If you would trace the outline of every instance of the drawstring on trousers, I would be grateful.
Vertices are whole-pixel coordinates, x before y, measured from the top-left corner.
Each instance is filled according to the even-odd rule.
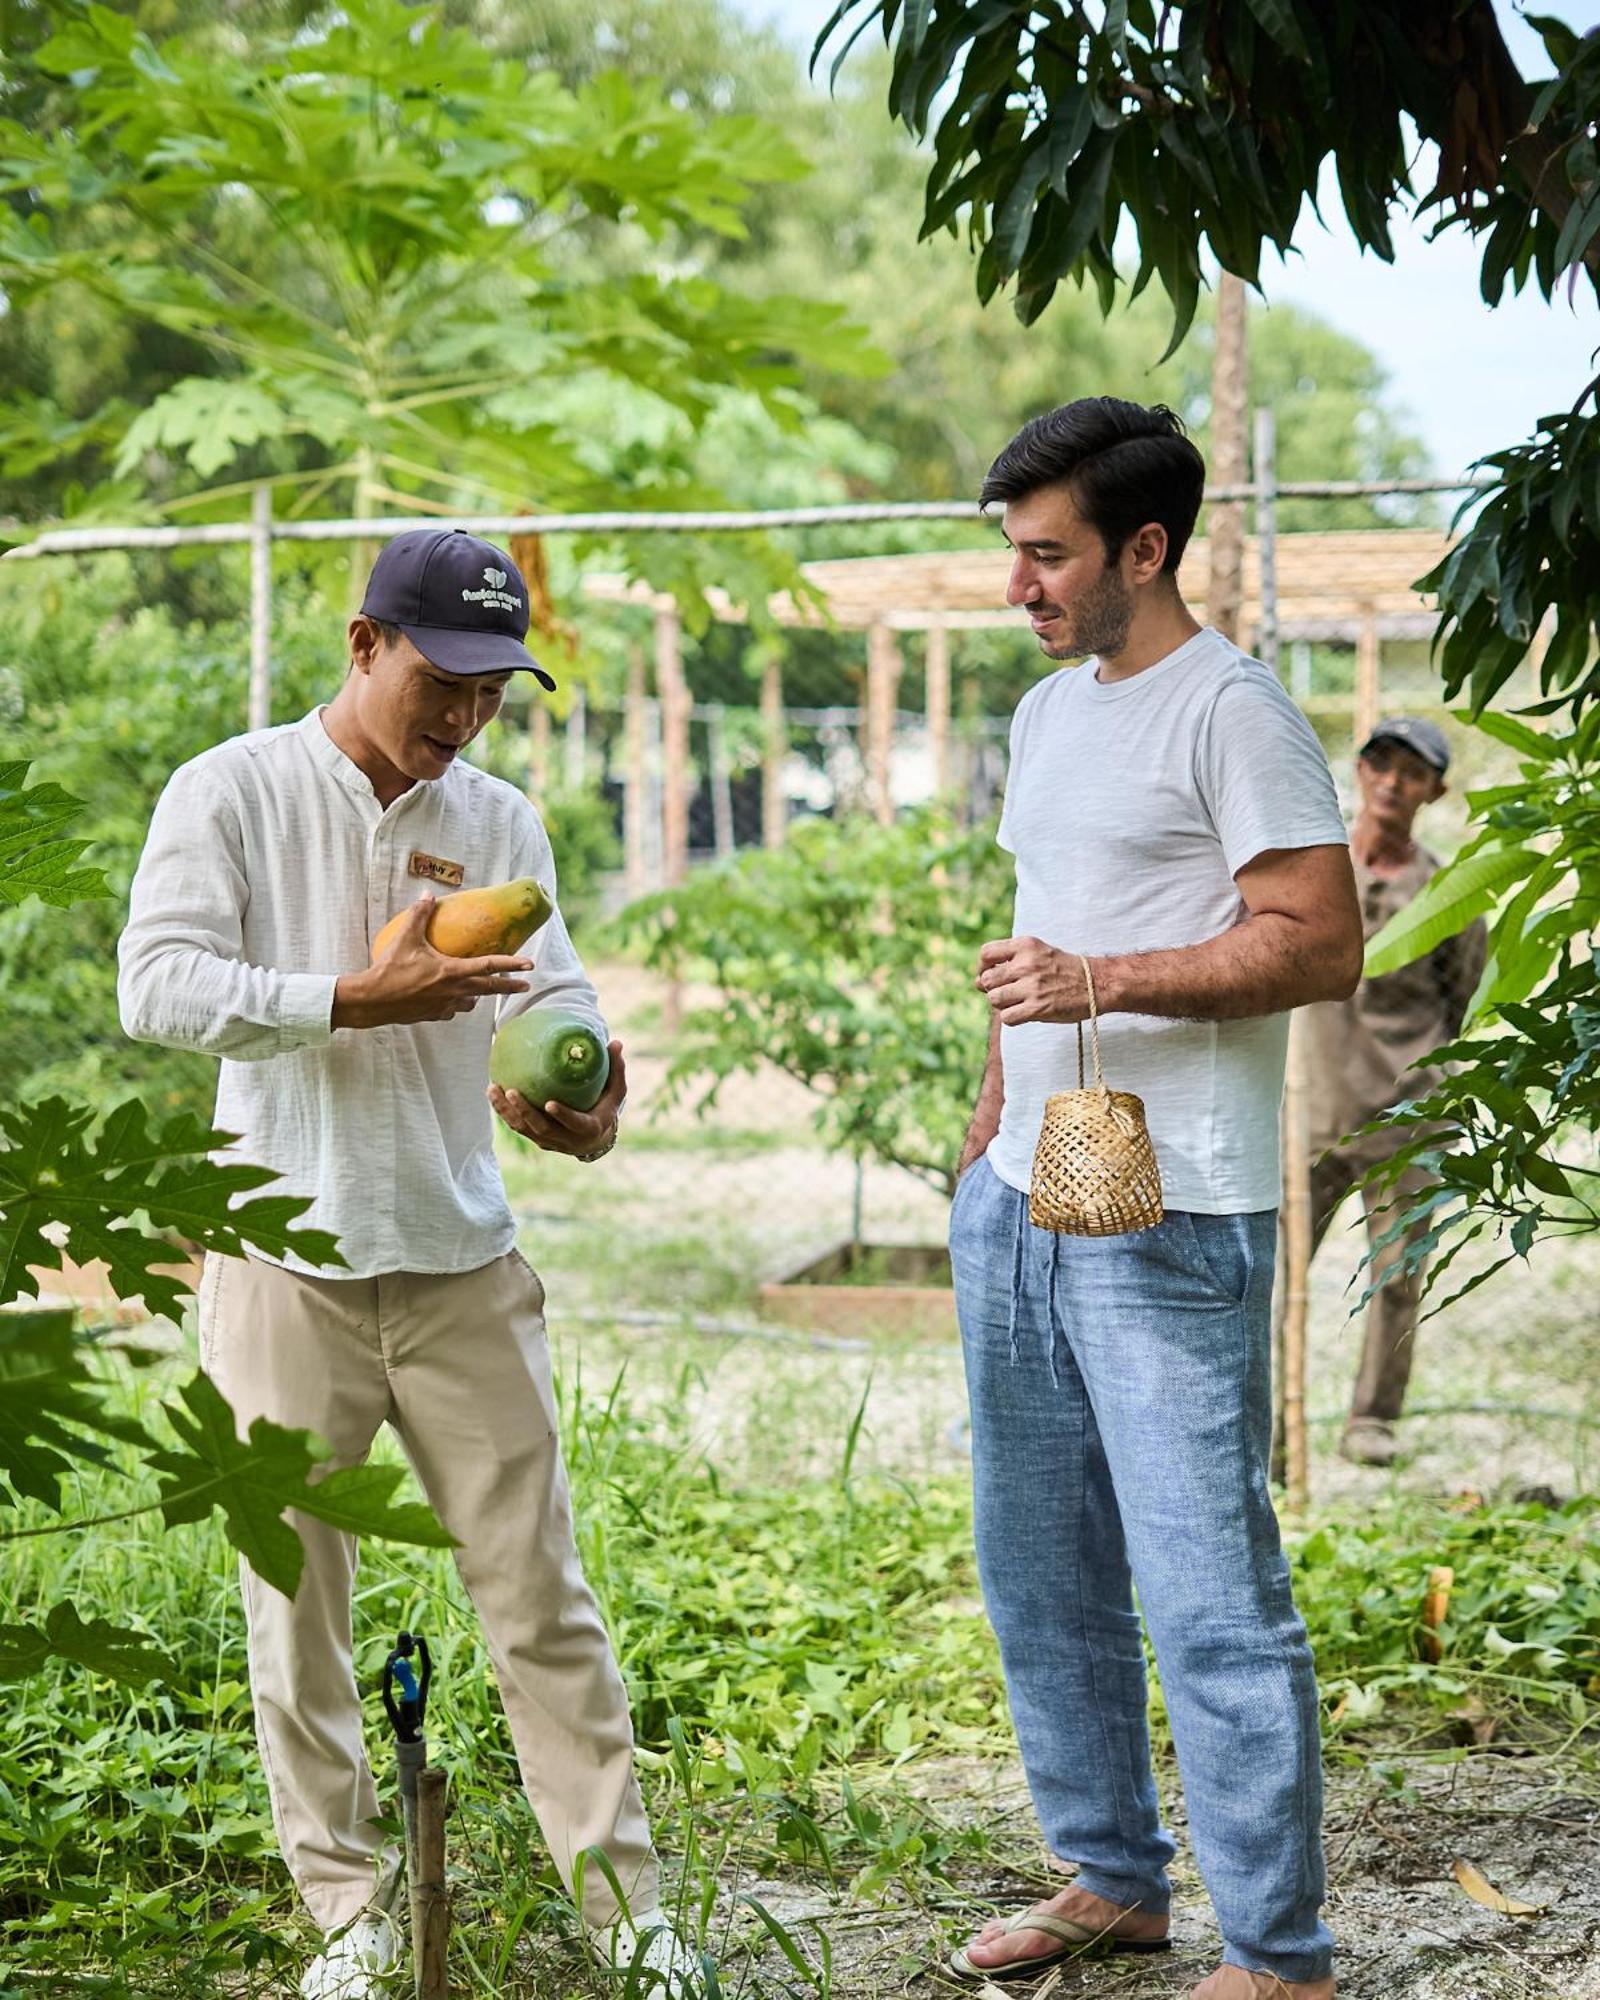
[[[1018,1324],[1024,1264],[1025,1232],[1028,1226],[1026,1197],[1019,1195],[1015,1198],[1016,1221],[1008,1325],[1009,1354],[1011,1365],[1016,1366],[1020,1362]]]
[[[1019,1319],[1027,1240],[1031,1225],[1028,1215],[1026,1197],[1018,1195],[1015,1202],[1016,1219],[1007,1333],[1011,1366],[1020,1364]],[[1061,1257],[1061,1236],[1052,1230],[1050,1238],[1046,1299],[1047,1356],[1053,1386],[1060,1387],[1057,1347],[1065,1342],[1064,1325],[1058,1304],[1058,1279]]]
[[[1053,1386],[1060,1387],[1057,1359],[1058,1345],[1064,1343],[1064,1326],[1057,1301],[1057,1281],[1060,1267],[1061,1235],[1051,1231],[1051,1246],[1049,1276],[1046,1296],[1048,1345],[1050,1372]]]

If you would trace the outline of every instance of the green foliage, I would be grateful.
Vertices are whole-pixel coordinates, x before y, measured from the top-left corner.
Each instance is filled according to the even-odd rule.
[[[568,90],[550,69],[499,59],[481,37],[401,0],[361,0],[317,24],[225,38],[196,31],[154,39],[126,14],[94,3],[65,10],[59,33],[13,63],[23,77],[69,82],[40,121],[0,120],[0,275],[14,309],[29,312],[85,294],[114,319],[180,336],[209,357],[136,411],[119,398],[65,434],[49,402],[11,412],[11,463],[113,437],[112,478],[160,493],[224,471],[265,472],[300,507],[336,491],[353,511],[561,507],[697,505],[711,498],[680,455],[645,461],[585,416],[597,393],[701,418],[741,390],[792,426],[798,356],[827,369],[881,366],[827,303],[726,289],[674,254],[683,239],[739,237],[753,190],[803,173],[805,163],[775,125],[747,114],[710,117],[675,104],[659,82],[607,70]],[[769,585],[791,579],[775,549],[757,545]],[[596,241],[629,244],[627,259],[596,257]]]
[[[1582,711],[1600,695],[1596,645],[1600,632],[1600,419],[1578,414],[1600,386],[1592,382],[1571,412],[1542,418],[1532,441],[1491,455],[1482,463],[1499,474],[1498,485],[1464,505],[1473,517],[1445,560],[1417,584],[1420,589],[1438,591],[1442,617],[1436,644],[1447,696],[1468,692],[1474,713],[1485,710],[1529,654],[1542,628],[1547,638],[1536,660],[1539,686],[1546,699],[1535,712]]]
[[[1584,946],[1529,1002],[1504,1002],[1485,1031],[1456,1039],[1428,1059],[1450,1066],[1438,1089],[1398,1107],[1364,1131],[1413,1132],[1367,1179],[1379,1187],[1389,1187],[1407,1165],[1425,1168],[1431,1190],[1387,1227],[1374,1251],[1393,1245],[1414,1222],[1426,1222],[1425,1231],[1404,1246],[1397,1270],[1413,1272],[1431,1257],[1426,1286],[1440,1293],[1434,1312],[1475,1289],[1517,1257],[1526,1258],[1538,1235],[1594,1231],[1600,1224],[1594,1132],[1600,1116],[1600,959]],[[1461,1250],[1487,1233],[1507,1247],[1447,1293],[1444,1282]]]
[[[117,1106],[95,1129],[95,1111],[53,1096],[35,1104],[0,1109],[0,1301],[28,1289],[28,1268],[60,1269],[66,1254],[81,1265],[104,1258],[113,1289],[122,1297],[142,1297],[150,1312],[176,1314],[188,1286],[157,1268],[171,1261],[172,1243],[127,1226],[127,1217],[142,1213],[154,1227],[221,1254],[243,1256],[246,1244],[279,1257],[292,1251],[314,1265],[344,1264],[335,1239],[324,1231],[293,1228],[293,1219],[311,1206],[311,1198],[272,1194],[235,1206],[236,1196],[279,1179],[276,1171],[239,1160],[213,1165],[211,1152],[230,1145],[238,1135],[212,1130],[206,1121],[181,1117],[152,1133],[147,1111],[136,1099]]]
[[[1410,198],[1408,122],[1440,148],[1439,180],[1425,201],[1440,206],[1443,220],[1487,232],[1484,285],[1490,298],[1534,275],[1548,298],[1561,272],[1589,256],[1600,227],[1600,183],[1590,129],[1600,100],[1600,57],[1558,21],[1543,28],[1559,73],[1536,97],[1507,54],[1488,0],[1425,0],[1398,11],[1385,0],[1345,0],[1315,8],[1299,0],[1204,0],[1174,8],[1149,0],[1117,0],[1099,10],[1007,0],[978,7],[919,0],[842,0],[819,37],[813,63],[839,28],[850,27],[832,67],[834,78],[854,42],[876,22],[892,52],[888,107],[917,136],[933,134],[923,234],[966,224],[982,300],[1014,280],[1019,317],[1036,320],[1065,279],[1093,282],[1107,311],[1119,280],[1113,251],[1124,212],[1138,235],[1134,294],[1158,278],[1173,309],[1175,348],[1197,309],[1205,246],[1226,269],[1258,286],[1263,250],[1286,252],[1331,163],[1351,229],[1362,247],[1391,258],[1390,211]]]
[[[105,1407],[104,1386],[92,1373],[71,1313],[35,1308],[0,1313],[0,1511],[30,1501],[60,1514],[60,1490],[82,1465],[107,1465],[112,1442],[135,1449],[161,1481],[158,1505],[169,1527],[197,1522],[222,1509],[229,1538],[261,1575],[292,1596],[304,1564],[301,1539],[282,1515],[293,1506],[345,1528],[441,1547],[451,1540],[424,1506],[390,1504],[398,1468],[346,1467],[313,1484],[309,1475],[332,1450],[311,1435],[257,1419],[241,1443],[229,1405],[202,1373],[178,1389],[163,1439]],[[119,1297],[141,1296],[152,1311],[180,1312],[186,1286],[171,1270],[173,1234],[223,1255],[296,1251],[315,1264],[343,1263],[334,1237],[292,1226],[311,1198],[250,1193],[280,1177],[243,1161],[214,1165],[208,1155],[232,1140],[199,1118],[178,1118],[154,1133],[142,1102],[122,1103],[97,1126],[91,1108],[52,1098],[0,1105],[0,1308],[34,1293],[33,1271],[60,1269],[66,1252],[84,1263],[101,1257]],[[48,894],[104,894],[98,872],[71,869],[83,843],[60,836],[82,807],[58,786],[25,789],[27,765],[14,765],[0,794],[0,873],[41,881]],[[82,1617],[58,1603],[46,1619],[0,1629],[0,1672],[30,1672],[55,1653],[122,1678],[162,1668],[145,1634]],[[0,1530],[0,1543],[82,1527],[76,1522]]]
[[[1453,1068],[1430,1094],[1399,1108],[1369,1130],[1394,1125],[1413,1134],[1370,1178],[1384,1187],[1411,1161],[1427,1167],[1431,1191],[1386,1233],[1395,1241],[1411,1216],[1427,1222],[1426,1232],[1402,1252],[1408,1271],[1450,1245],[1428,1271],[1428,1287],[1440,1286],[1460,1250],[1487,1232],[1510,1247],[1448,1297],[1458,1297],[1531,1248],[1538,1234],[1600,1227],[1594,1133],[1600,1126],[1600,994],[1591,940],[1600,921],[1600,709],[1598,705],[1572,731],[1543,733],[1514,717],[1490,713],[1476,718],[1479,729],[1520,753],[1519,780],[1469,793],[1467,802],[1481,829],[1368,946],[1367,972],[1381,973],[1411,961],[1479,916],[1489,917],[1489,955],[1468,1023],[1478,1028],[1442,1052]]]
[[[819,1094],[816,1128],[832,1146],[904,1166],[948,1190],[983,1068],[989,1026],[973,980],[979,945],[1005,931],[1010,869],[988,826],[960,832],[938,811],[919,811],[883,828],[859,818],[799,823],[781,847],[699,870],[682,886],[638,901],[619,919],[624,935],[644,943],[647,963],[668,973],[707,979],[719,988],[719,1002],[686,1015],[667,1082],[670,1103],[698,1079],[708,1079],[695,1107],[707,1113],[727,1077],[773,1063]]]
[[[1475,1691],[1501,1712],[1520,1706],[1553,1709],[1581,1725],[1592,1716],[1595,1658],[1600,1655],[1600,1508],[1590,1499],[1555,1508],[1532,1502],[1466,1509],[1397,1498],[1381,1515],[1333,1516],[1290,1549],[1296,1600],[1306,1613],[1325,1702],[1350,1726],[1374,1719],[1386,1696],[1419,1697],[1444,1708]],[[1430,1573],[1438,1565],[1455,1573],[1446,1616],[1438,1630],[1439,1662],[1427,1661],[1422,1646],[1422,1605]]]
[[[716,1883],[779,1876],[928,1901],[963,1867],[1012,1857],[1013,1834],[967,1803],[945,1813],[928,1803],[941,1762],[965,1770],[1014,1755],[993,1639],[976,1598],[967,1474],[955,1467],[902,1483],[853,1467],[841,1424],[831,1471],[788,1484],[703,1454],[697,1371],[686,1368],[656,1404],[625,1380],[560,1378],[561,1425],[584,1560],[629,1684],[648,1803],[666,1852],[681,1865],[687,1928],[697,1932]],[[0,1574],[0,1620],[71,1590],[85,1619],[136,1620],[177,1663],[167,1685],[141,1689],[57,1659],[12,1696],[0,1763],[0,1893],[14,1917],[12,1976],[86,1983],[100,1975],[148,1991],[149,1963],[215,1991],[243,1958],[284,1952],[293,1939],[292,1893],[273,1851],[265,1781],[253,1739],[233,1550],[218,1520],[193,1528],[184,1564],[151,1560],[148,1516],[107,1527],[82,1549],[49,1537],[16,1545]],[[1392,1507],[1329,1510],[1288,1541],[1296,1591],[1319,1665],[1326,1733],[1337,1754],[1369,1757],[1395,1722],[1449,1737],[1452,1710],[1474,1697],[1505,1732],[1591,1722],[1600,1622],[1600,1513],[1592,1503],[1461,1506],[1397,1495]],[[522,1933],[554,1922],[559,1906],[526,1802],[477,1619],[448,1557],[367,1548],[356,1612],[356,1671],[367,1701],[380,1795],[394,1796],[375,1685],[396,1628],[425,1630],[436,1655],[432,1754],[452,1772],[453,1832],[480,1970],[496,1993],[573,1990],[527,1980]],[[177,1354],[150,1370],[107,1356],[108,1391],[122,1417],[144,1425],[189,1365]],[[1423,1657],[1421,1605],[1436,1564],[1456,1571],[1438,1664]],[[87,1504],[123,1490],[111,1469],[85,1480]]]

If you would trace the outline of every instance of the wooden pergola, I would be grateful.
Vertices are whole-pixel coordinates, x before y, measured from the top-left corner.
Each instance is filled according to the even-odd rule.
[[[890,759],[902,665],[900,634],[925,634],[925,714],[936,790],[944,790],[949,778],[951,637],[966,630],[1028,627],[1025,613],[1005,603],[1010,554],[997,536],[992,548],[811,562],[802,567],[815,603],[782,592],[767,603],[774,622],[789,627],[831,627],[866,634],[867,672],[861,744],[873,810],[885,823],[891,818]],[[1354,729],[1362,740],[1377,720],[1383,640],[1427,638],[1435,626],[1435,612],[1412,585],[1441,560],[1450,543],[1440,530],[1368,530],[1278,534],[1274,539],[1277,629],[1281,639],[1349,643],[1356,648]],[[663,873],[668,884],[682,880],[687,868],[690,698],[683,667],[681,631],[675,600],[617,575],[587,578],[584,593],[593,602],[645,605],[654,613],[654,680],[661,707]],[[760,701],[769,745],[763,816],[765,840],[774,845],[782,835],[783,694],[781,665],[770,663],[764,677]],[[1240,632],[1247,647],[1262,623],[1260,542],[1246,538]],[[1211,567],[1209,542],[1192,541],[1181,566],[1185,597],[1204,619]],[[725,593],[712,589],[707,599],[717,619],[745,623],[748,611]],[[641,656],[630,673],[630,718],[639,708],[646,680]]]

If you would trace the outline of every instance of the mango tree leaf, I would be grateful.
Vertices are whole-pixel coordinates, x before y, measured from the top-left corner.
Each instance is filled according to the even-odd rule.
[[[137,1689],[153,1681],[177,1678],[177,1664],[158,1647],[148,1633],[115,1626],[99,1618],[84,1622],[70,1604],[58,1603],[51,1607],[42,1624],[0,1624],[0,1681],[23,1680],[38,1672],[52,1658],[64,1659]]]
[[[307,1430],[290,1430],[257,1416],[243,1441],[238,1437],[234,1414],[213,1381],[199,1372],[179,1391],[179,1404],[166,1413],[179,1444],[150,1454],[162,1486],[161,1509],[170,1526],[200,1520],[220,1506],[229,1538],[262,1578],[292,1598],[303,1570],[304,1550],[295,1528],[281,1517],[291,1507],[347,1531],[434,1549],[458,1545],[423,1503],[392,1504],[390,1496],[404,1475],[401,1467],[369,1465],[343,1468],[312,1484],[308,1474],[330,1455],[328,1447]]]
[[[1557,753],[1561,739],[1551,733],[1538,731],[1516,718],[1501,711],[1485,711],[1475,714],[1468,710],[1455,710],[1454,715],[1456,720],[1490,736],[1542,764],[1550,762]]]
[[[29,1290],[27,1266],[61,1269],[64,1254],[80,1264],[104,1258],[112,1286],[120,1298],[142,1297],[149,1312],[177,1315],[188,1286],[171,1268],[176,1260],[173,1246],[134,1227],[131,1218],[144,1214],[155,1228],[170,1230],[210,1250],[239,1256],[248,1244],[273,1256],[292,1250],[313,1265],[345,1265],[333,1236],[291,1226],[311,1200],[282,1194],[233,1203],[236,1196],[280,1178],[273,1171],[243,1162],[212,1163],[210,1152],[232,1143],[233,1135],[212,1130],[200,1118],[180,1117],[153,1132],[145,1106],[135,1099],[116,1107],[93,1135],[94,1111],[53,1096],[36,1103],[0,1109],[0,1303]],[[54,1243],[42,1232],[49,1223],[64,1227],[65,1244]]]
[[[1437,871],[1413,901],[1395,915],[1367,945],[1365,977],[1378,977],[1424,956],[1489,910],[1509,884],[1530,873],[1543,857],[1536,848],[1520,847],[1484,849]]]

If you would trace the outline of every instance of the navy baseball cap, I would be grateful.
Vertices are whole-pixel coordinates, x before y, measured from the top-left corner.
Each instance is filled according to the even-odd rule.
[[[386,544],[373,566],[360,609],[363,615],[397,626],[432,665],[452,674],[467,676],[522,668],[531,671],[548,691],[557,684],[523,644],[529,623],[528,593],[523,579],[511,557],[489,542],[459,529],[422,529],[399,534]]]
[[[1376,726],[1359,754],[1363,755],[1378,743],[1385,741],[1397,742],[1418,756],[1441,776],[1447,771],[1450,760],[1449,746],[1442,730],[1427,720],[1402,716],[1385,719]]]

